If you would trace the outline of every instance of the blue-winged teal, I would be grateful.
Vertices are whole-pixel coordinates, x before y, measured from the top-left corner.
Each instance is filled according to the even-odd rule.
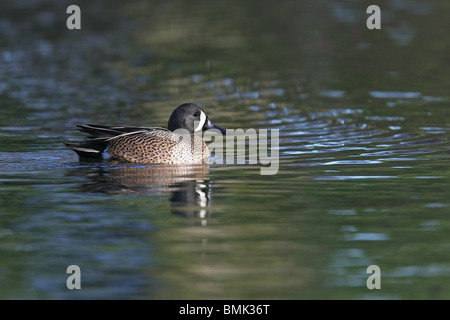
[[[114,160],[139,163],[191,164],[203,163],[210,157],[210,153],[202,138],[193,133],[215,128],[225,135],[226,130],[212,123],[202,108],[195,104],[187,103],[179,106],[172,113],[168,122],[168,129],[156,127],[105,126],[92,124],[78,125],[80,131],[90,135],[84,141],[73,143],[64,143],[82,158],[101,159],[105,156]]]

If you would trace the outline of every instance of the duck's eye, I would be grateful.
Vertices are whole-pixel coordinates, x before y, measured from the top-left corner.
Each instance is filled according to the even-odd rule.
[[[200,116],[200,111],[196,111],[193,116],[198,117]]]

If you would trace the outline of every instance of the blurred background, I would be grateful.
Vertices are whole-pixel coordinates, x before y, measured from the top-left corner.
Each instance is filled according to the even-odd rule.
[[[450,73],[450,2],[418,0],[347,1],[237,1],[233,0],[107,1],[14,0],[0,2],[0,299],[450,299],[449,187]],[[78,123],[120,124],[164,127],[173,108],[186,101],[200,104],[216,124],[228,129],[280,129],[280,171],[275,176],[260,176],[260,165],[217,164],[205,171],[185,169],[168,172],[156,166],[79,162],[75,153],[65,148],[62,142],[83,138],[74,129]],[[74,264],[81,267],[81,290],[66,289],[66,267]],[[81,30],[68,30],[66,8],[73,3],[81,8]],[[368,30],[366,8],[373,3],[381,8],[381,30]],[[374,263],[381,268],[381,290],[368,290],[366,268]]]

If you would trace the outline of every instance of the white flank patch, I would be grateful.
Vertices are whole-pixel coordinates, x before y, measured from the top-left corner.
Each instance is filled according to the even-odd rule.
[[[200,115],[200,120],[198,125],[194,130],[194,132],[201,130],[202,130],[203,127],[205,123],[206,119],[206,114],[202,111]]]

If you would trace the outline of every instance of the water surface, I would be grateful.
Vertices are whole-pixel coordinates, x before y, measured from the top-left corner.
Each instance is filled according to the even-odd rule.
[[[382,6],[382,30],[367,30],[365,3],[338,1],[298,1],[275,3],[269,1],[183,2],[138,1],[128,4],[119,2],[81,1],[82,29],[69,31],[65,26],[67,3],[59,1],[16,1],[0,5],[0,140],[0,297],[4,299],[439,299],[450,299],[450,270],[448,230],[450,226],[449,122],[448,5],[447,1],[390,1]],[[183,102],[201,103],[216,124],[229,129],[278,129],[280,165],[277,175],[260,175],[261,165],[218,163],[208,167],[171,167],[107,162],[81,162],[61,142],[83,138],[74,129],[77,123],[121,124],[165,126],[172,110]],[[82,272],[81,290],[67,290],[67,266],[78,265]],[[381,268],[381,290],[369,290],[366,284],[370,264]]]

